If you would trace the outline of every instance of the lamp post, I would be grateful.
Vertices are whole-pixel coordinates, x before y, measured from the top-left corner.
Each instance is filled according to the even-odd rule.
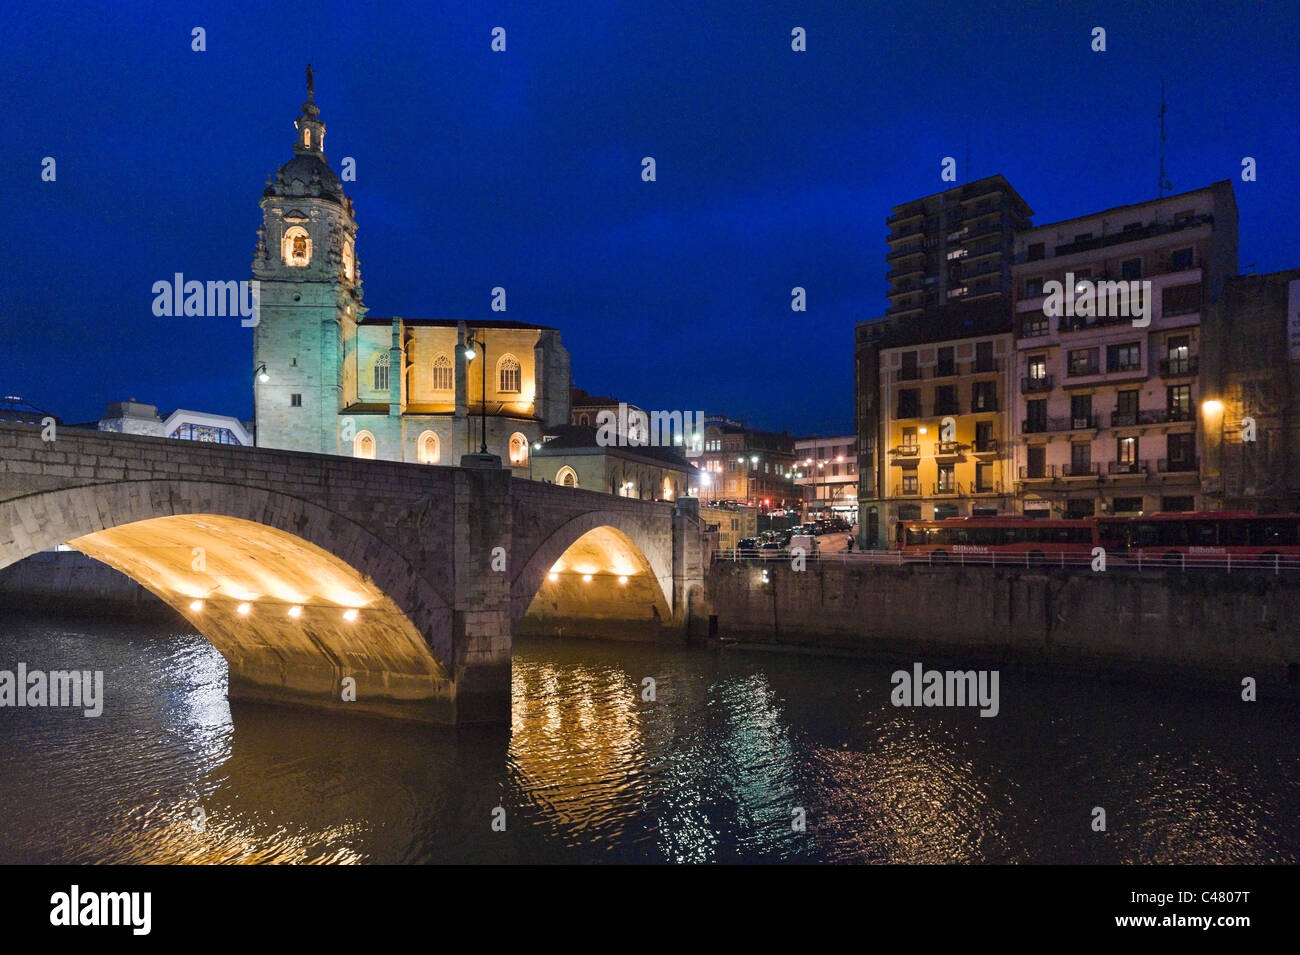
[[[543,443],[539,441],[533,443],[531,446],[528,457],[529,461],[529,479],[533,481],[533,452],[541,449]]]
[[[475,346],[482,350],[484,368],[481,377],[482,388],[481,393],[481,443],[480,454],[487,455],[486,434],[486,345],[481,341],[470,338],[466,342],[462,352],[467,361],[471,361],[476,357]],[[530,456],[530,469],[531,467],[531,454]]]

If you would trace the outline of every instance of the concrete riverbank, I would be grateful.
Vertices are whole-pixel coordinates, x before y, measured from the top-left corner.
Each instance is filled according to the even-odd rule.
[[[1053,672],[1151,676],[1240,688],[1242,679],[1252,676],[1258,685],[1300,697],[1300,579],[1263,573],[1108,572],[944,567],[812,562],[805,571],[794,572],[786,562],[714,562],[707,577],[710,634],[725,641],[892,659],[948,661],[968,666],[1019,665]],[[705,623],[697,620],[692,633],[702,634]]]

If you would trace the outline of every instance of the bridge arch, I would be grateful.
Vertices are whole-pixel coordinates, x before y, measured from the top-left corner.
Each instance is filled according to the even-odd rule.
[[[667,627],[673,619],[673,592],[671,532],[655,534],[647,519],[624,511],[596,509],[569,518],[543,536],[511,581],[511,625],[516,629],[530,611],[566,615],[560,604],[590,603],[593,609],[602,604],[606,611],[615,600],[623,605],[625,621],[641,618]]]
[[[341,701],[340,679],[350,675],[357,681],[356,708],[384,712],[430,708],[429,719],[440,719],[450,702],[454,668],[452,615],[447,597],[390,545],[348,517],[282,491],[212,481],[139,480],[39,491],[0,502],[0,547],[0,567],[65,543],[131,577],[173,607],[222,652],[230,665],[231,695],[282,700],[295,694]]]

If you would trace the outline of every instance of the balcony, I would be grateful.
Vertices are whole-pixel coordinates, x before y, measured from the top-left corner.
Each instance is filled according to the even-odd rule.
[[[980,484],[978,483],[972,486],[971,491],[972,495],[1000,495],[1004,493],[1002,484],[999,480],[991,483]]]
[[[909,368],[905,367],[898,370],[894,373],[894,380],[901,382],[920,381],[922,376],[920,368]]]
[[[933,367],[932,373],[934,378],[939,378],[954,377],[958,374],[956,362],[940,362]]]
[[[940,441],[934,443],[934,455],[936,458],[943,457],[959,457],[968,446],[955,441]]]
[[[1021,377],[1021,393],[1029,393],[1048,392],[1052,390],[1055,378],[1051,375],[1046,375],[1035,377]]]
[[[889,252],[885,257],[887,262],[904,259],[909,256],[919,255],[923,255],[925,251],[924,247],[918,246]]]
[[[1158,459],[1158,473],[1188,473],[1197,471],[1198,462],[1195,457],[1175,460],[1165,459]]]
[[[975,454],[997,454],[999,450],[999,444],[998,439],[990,438],[982,441],[977,439],[973,445],[973,450]]]
[[[934,405],[934,416],[939,417],[960,414],[959,406],[956,401],[936,401]]]
[[[961,485],[956,482],[941,482],[932,484],[932,496],[959,496],[961,493]]]
[[[1113,461],[1108,462],[1107,473],[1110,475],[1121,476],[1125,475],[1138,476],[1145,476],[1149,472],[1148,462],[1142,461],[1125,462],[1121,461]]]
[[[1086,317],[1061,315],[1059,319],[1058,330],[1062,333],[1081,331],[1104,327],[1126,324],[1130,324],[1136,319],[1132,316],[1111,315]]]
[[[1056,475],[1056,466],[1044,464],[1040,467],[1034,467],[1026,465],[1021,465],[1019,469],[1019,477],[1021,481],[1044,480],[1048,480],[1053,479]]]
[[[887,452],[892,456],[900,458],[918,458],[920,455],[920,450],[919,445],[901,445],[891,449]]]
[[[895,224],[892,230],[886,240],[892,242],[906,237],[922,233],[923,224],[919,215],[913,217],[918,221],[906,224]]]
[[[919,404],[909,405],[899,404],[895,418],[899,420],[920,418],[920,409]]]
[[[924,274],[924,262],[916,262],[918,263],[907,265],[901,265],[886,273],[887,280],[892,281],[903,278],[905,276],[915,274]]]
[[[1161,377],[1172,377],[1193,376],[1199,373],[1199,355],[1176,359],[1170,358],[1158,360],[1158,372]]]
[[[920,495],[919,487],[913,486],[909,488],[900,484],[894,484],[893,497],[915,497]]]
[[[975,360],[970,362],[967,367],[969,374],[981,374],[994,373],[1000,370],[1000,361],[996,358],[990,358],[982,360]]]
[[[970,414],[977,414],[994,412],[998,411],[998,401],[994,398],[987,398],[982,401],[972,401],[970,408]]]
[[[1067,377],[1072,378],[1094,376],[1101,374],[1100,365],[1096,363],[1088,363],[1086,364],[1071,364],[1067,370]]]
[[[1022,424],[1022,433],[1029,434],[1063,432],[1082,430],[1094,430],[1098,428],[1097,416],[1095,414],[1081,417],[1055,417],[1036,419],[1023,419]]]
[[[892,226],[896,223],[915,218],[922,218],[925,214],[923,208],[913,208],[891,213],[886,219],[886,224]]]
[[[1060,476],[1064,478],[1087,478],[1096,479],[1101,477],[1101,467],[1100,462],[1086,464],[1070,462],[1059,466]]]
[[[1129,412],[1122,413],[1117,411],[1110,414],[1110,427],[1131,427],[1135,426],[1192,421],[1193,415],[1191,409],[1152,409],[1140,410],[1135,413]]]

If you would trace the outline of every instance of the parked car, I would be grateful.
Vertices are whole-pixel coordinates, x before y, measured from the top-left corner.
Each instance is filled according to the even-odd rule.
[[[806,556],[817,552],[818,546],[816,536],[811,534],[796,534],[791,537],[788,550],[792,551],[796,548],[802,548]]]
[[[776,541],[769,541],[761,545],[762,556],[767,557],[778,555],[784,550],[782,544]]]
[[[738,553],[742,556],[752,556],[757,554],[761,543],[755,538],[746,538],[738,541],[737,547]]]

